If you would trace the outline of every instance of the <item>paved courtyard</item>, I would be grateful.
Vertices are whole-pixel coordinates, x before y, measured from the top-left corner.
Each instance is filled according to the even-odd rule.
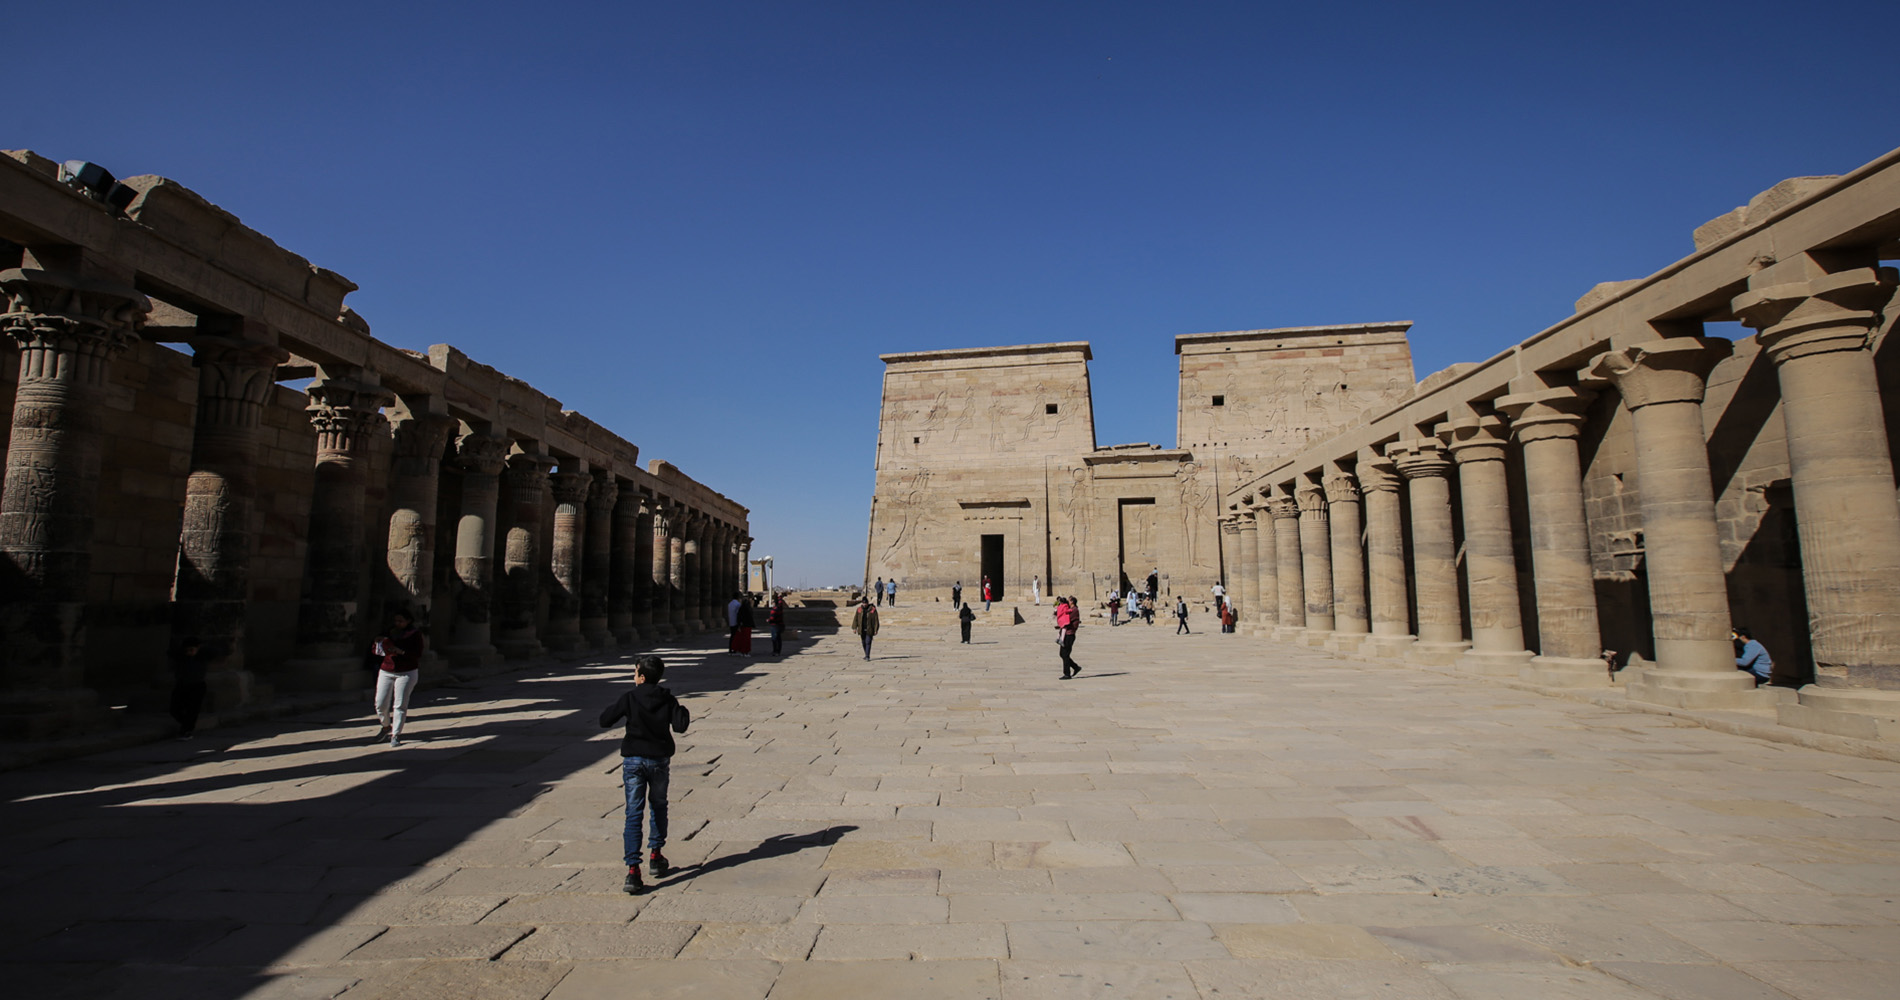
[[[737,659],[703,649],[669,651],[670,681],[697,717],[674,765],[671,858],[683,870],[640,898],[622,894],[617,732],[601,732],[595,716],[631,672],[622,660],[547,668],[423,695],[402,749],[373,745],[369,714],[342,710],[0,775],[0,972],[14,997],[159,998],[766,998],[1492,998],[1888,1000],[1900,985],[1900,766],[1708,731],[1674,719],[1537,696],[1423,670],[1344,663],[1315,652],[1163,625],[1085,628],[1076,652],[1087,672],[1062,682],[1049,629],[979,626],[974,646],[957,645],[947,610],[942,628],[890,624],[867,663],[849,634],[797,643],[782,661]]]

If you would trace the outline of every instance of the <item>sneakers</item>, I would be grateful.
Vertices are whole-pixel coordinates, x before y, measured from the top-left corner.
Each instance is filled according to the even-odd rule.
[[[391,737],[391,727],[387,725],[382,725],[379,730],[374,742],[381,742]]]
[[[637,865],[628,869],[623,885],[624,892],[630,895],[640,895],[645,888]]]
[[[666,857],[658,851],[654,851],[649,854],[648,865],[648,871],[655,878],[664,878],[670,874],[672,867]]]

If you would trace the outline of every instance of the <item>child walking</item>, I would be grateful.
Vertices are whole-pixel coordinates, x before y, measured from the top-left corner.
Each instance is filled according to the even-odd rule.
[[[640,872],[640,838],[644,810],[651,806],[652,818],[648,839],[648,870],[656,879],[665,877],[672,868],[662,853],[667,834],[667,798],[670,779],[670,759],[676,751],[672,733],[685,733],[691,717],[670,691],[660,686],[664,673],[664,662],[656,655],[644,655],[636,661],[635,685],[601,712],[600,728],[608,728],[625,718],[626,724],[622,746],[625,811],[623,851],[627,872],[622,888],[631,895],[645,891]]]

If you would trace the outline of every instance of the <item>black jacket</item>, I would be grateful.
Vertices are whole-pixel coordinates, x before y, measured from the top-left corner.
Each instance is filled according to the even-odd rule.
[[[622,719],[626,719],[626,729],[621,752],[623,757],[669,758],[676,752],[672,733],[686,733],[690,719],[689,711],[680,704],[670,691],[658,684],[637,684],[601,712],[600,721],[601,728],[611,727]]]

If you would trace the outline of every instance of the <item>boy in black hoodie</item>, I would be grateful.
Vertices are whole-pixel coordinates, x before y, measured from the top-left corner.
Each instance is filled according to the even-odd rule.
[[[639,845],[644,808],[651,805],[652,821],[648,842],[648,867],[655,879],[667,876],[671,866],[662,853],[667,831],[667,797],[670,778],[670,759],[676,750],[672,734],[687,731],[690,714],[660,682],[665,672],[662,659],[648,654],[636,662],[635,686],[603,710],[600,716],[600,727],[607,728],[625,718],[626,728],[622,749],[626,804],[623,836],[624,858],[628,868],[624,883],[625,892],[636,895],[644,890],[640,872]]]

